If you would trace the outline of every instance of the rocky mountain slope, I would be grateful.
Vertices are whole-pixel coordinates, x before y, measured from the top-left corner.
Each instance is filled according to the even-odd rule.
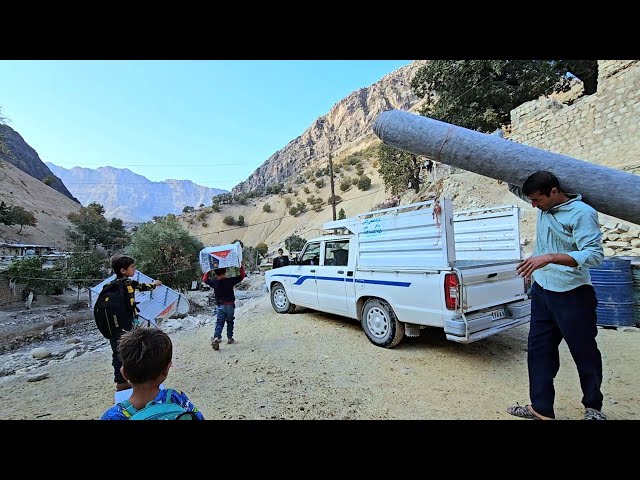
[[[0,150],[0,160],[13,164],[18,168],[32,177],[40,181],[46,180],[52,188],[74,201],[78,201],[69,191],[60,179],[54,175],[48,167],[43,162],[36,151],[26,143],[22,136],[6,124],[0,124],[0,135],[8,151],[4,153]]]
[[[116,217],[128,222],[142,222],[150,220],[155,216],[163,216],[170,213],[181,214],[185,206],[211,205],[211,197],[227,191],[198,185],[188,180],[166,180],[162,182],[154,182],[129,170],[110,167],[102,167],[95,169],[76,167],[68,169],[47,162],[48,167],[57,174],[84,206],[94,201],[104,206],[106,218]]]
[[[37,223],[35,227],[25,226],[18,235],[19,225],[9,226],[0,224],[0,241],[11,243],[24,243],[41,244],[59,247],[66,244],[64,231],[71,225],[67,218],[68,213],[77,211],[81,208],[80,204],[29,175],[10,163],[0,160],[0,200],[11,206],[21,206],[26,210],[34,213]]]
[[[416,61],[387,75],[373,85],[355,91],[334,105],[327,114],[319,118],[300,136],[292,140],[282,149],[273,154],[246,180],[233,188],[234,193],[244,192],[281,182],[297,173],[315,160],[326,158],[330,152],[335,155],[340,153],[354,142],[361,141],[364,137],[373,138],[371,127],[380,112],[390,109],[401,109],[408,110],[418,102],[409,85],[416,70],[423,65],[425,61]]]

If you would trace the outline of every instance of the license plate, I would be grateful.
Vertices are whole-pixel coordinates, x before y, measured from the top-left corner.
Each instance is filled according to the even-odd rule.
[[[504,309],[499,309],[491,312],[491,316],[492,320],[496,320],[501,319],[505,317],[505,313]]]

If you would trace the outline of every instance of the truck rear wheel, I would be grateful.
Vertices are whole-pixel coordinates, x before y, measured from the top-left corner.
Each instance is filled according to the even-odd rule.
[[[386,348],[391,348],[397,345],[401,341],[404,336],[405,330],[404,324],[397,319],[390,305],[385,301],[378,299],[369,299],[363,307],[361,324],[364,331],[369,340],[375,345]]]
[[[292,304],[289,300],[284,287],[281,283],[275,283],[271,289],[271,300],[272,306],[275,311],[279,313],[289,313],[293,312],[297,305]]]

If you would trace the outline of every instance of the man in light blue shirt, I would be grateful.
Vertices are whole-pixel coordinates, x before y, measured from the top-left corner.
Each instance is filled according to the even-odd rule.
[[[558,179],[550,172],[542,171],[529,176],[521,189],[509,184],[510,191],[539,209],[537,221],[536,242],[533,256],[522,262],[517,269],[520,275],[534,280],[531,291],[532,310],[528,343],[528,364],[531,404],[523,406],[518,405],[507,408],[508,413],[522,418],[555,419],[553,407],[555,394],[553,382],[560,366],[558,347],[562,339],[566,341],[578,370],[583,395],[582,402],[585,407],[585,420],[606,420],[602,410],[603,396],[600,389],[602,381],[602,363],[596,340],[597,331],[596,320],[596,296],[590,280],[589,268],[599,266],[604,258],[597,212],[583,201],[581,196],[564,193],[560,188]]]

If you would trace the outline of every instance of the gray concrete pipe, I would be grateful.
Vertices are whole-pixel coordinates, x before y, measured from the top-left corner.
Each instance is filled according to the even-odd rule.
[[[545,170],[554,173],[558,178],[563,191],[582,194],[584,201],[600,212],[640,225],[640,176],[503,139],[495,135],[485,134],[401,110],[391,110],[380,113],[373,126],[374,133],[386,144],[399,149],[472,172],[519,186],[523,185],[528,176],[538,171]]]

